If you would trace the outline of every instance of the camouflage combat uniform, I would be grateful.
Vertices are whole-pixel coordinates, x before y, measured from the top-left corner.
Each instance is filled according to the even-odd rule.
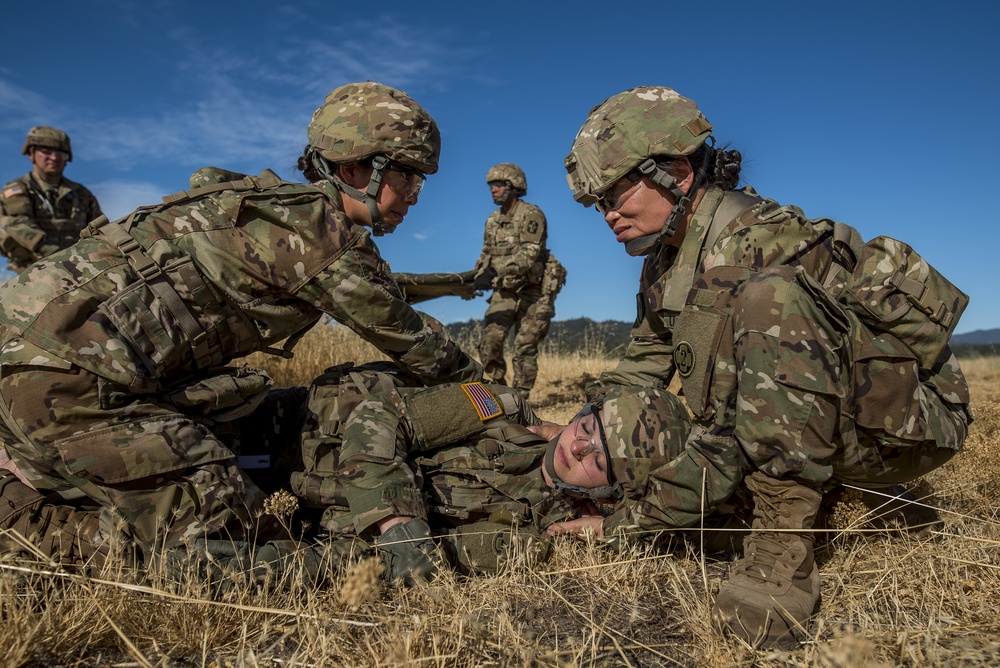
[[[638,299],[639,313],[628,350],[616,369],[603,375],[594,392],[609,384],[649,384],[664,388],[678,371],[694,423],[683,455],[653,473],[648,494],[638,503],[625,503],[603,522],[606,535],[627,527],[652,528],[691,526],[734,492],[748,472],[758,469],[774,478],[791,477],[817,487],[836,480],[867,484],[889,484],[914,479],[948,460],[962,446],[970,420],[968,388],[955,357],[947,349],[924,371],[914,356],[893,334],[874,333],[834,296],[843,288],[843,270],[835,260],[833,220],[805,218],[800,209],[757,197],[753,190],[725,191],[711,186],[697,208],[680,249],[660,244],[644,262]]]
[[[19,273],[34,261],[59,249],[66,248],[79,240],[80,233],[90,221],[101,215],[100,207],[95,197],[86,187],[63,177],[57,187],[41,182],[30,173],[8,183],[0,193],[0,252],[8,258],[8,269]]]
[[[139,545],[168,547],[222,531],[237,538],[258,516],[264,496],[237,465],[233,454],[211,430],[212,422],[236,419],[250,411],[265,394],[270,381],[258,371],[221,368],[229,362],[287,339],[286,350],[325,313],[362,336],[426,383],[479,379],[481,368],[449,340],[440,323],[406,305],[367,229],[344,216],[339,192],[327,180],[310,185],[283,182],[271,171],[166,197],[166,204],[141,208],[122,221],[93,223],[77,244],[40,261],[0,289],[0,405],[10,453],[23,475],[49,498],[100,510],[103,516],[123,519]],[[223,172],[220,179],[242,176]]]
[[[512,362],[514,375],[512,385],[527,397],[536,380],[538,347],[547,334],[555,313],[554,300],[565,281],[566,271],[546,247],[547,233],[545,216],[538,207],[519,199],[508,213],[498,208],[486,220],[483,249],[474,269],[478,272],[491,268],[496,272],[479,348],[480,359],[483,364],[485,377],[496,383],[505,383],[506,365],[503,352],[506,339],[513,326],[515,332]]]
[[[515,389],[498,385],[449,383],[430,388],[395,387],[384,374],[370,392],[346,397],[337,383],[350,377],[335,368],[311,387],[309,408],[313,421],[303,435],[304,472],[291,475],[293,492],[324,511],[320,525],[330,532],[370,537],[379,521],[393,516],[423,518],[438,530],[491,518],[527,524],[540,531],[553,522],[564,520],[574,512],[571,502],[546,484],[540,469],[546,442],[523,427],[541,422]]]

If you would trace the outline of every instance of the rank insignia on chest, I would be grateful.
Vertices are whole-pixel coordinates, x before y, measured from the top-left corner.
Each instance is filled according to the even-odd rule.
[[[503,411],[496,397],[480,382],[462,384],[462,388],[475,408],[480,420],[485,421],[501,415]]]
[[[10,186],[6,188],[2,191],[2,197],[6,199],[13,196],[23,194],[23,190],[21,186],[16,184]]]

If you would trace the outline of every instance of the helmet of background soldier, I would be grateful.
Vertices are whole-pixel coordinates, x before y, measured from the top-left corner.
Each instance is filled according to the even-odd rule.
[[[526,177],[522,169],[517,165],[513,163],[501,163],[491,167],[487,174],[486,182],[503,181],[509,183],[512,188],[517,192],[519,197],[526,195],[527,189]]]
[[[425,174],[432,174],[437,171],[441,147],[441,136],[436,122],[424,108],[403,92],[379,83],[369,81],[349,84],[334,89],[326,98],[322,106],[314,112],[308,131],[309,144],[318,149],[323,157],[334,163],[345,164],[362,161],[377,155],[383,155],[394,161]]]
[[[624,497],[634,499],[645,496],[650,473],[682,453],[690,428],[690,422],[686,410],[674,394],[650,387],[611,387],[605,395],[601,407],[601,420],[613,485],[620,486]]]
[[[577,134],[569,154],[565,160],[568,181],[576,200],[589,207],[618,180],[654,156],[682,157],[691,155],[710,137],[713,127],[699,110],[695,102],[666,87],[642,86],[630,89],[611,97],[592,109],[586,121]]]
[[[47,126],[37,126],[31,128],[28,133],[22,149],[22,155],[29,155],[30,149],[35,146],[46,147],[61,150],[67,153],[67,161],[72,161],[72,151],[69,137],[65,132],[56,128]]]

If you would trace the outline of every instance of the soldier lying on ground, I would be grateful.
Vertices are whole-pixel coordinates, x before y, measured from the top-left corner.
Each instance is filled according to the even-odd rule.
[[[646,475],[678,454],[689,430],[685,411],[671,393],[653,389],[620,387],[608,392],[602,403],[585,407],[562,432],[547,441],[528,429],[542,423],[515,389],[491,384],[455,383],[429,388],[392,365],[378,363],[359,367],[333,367],[315,381],[307,394],[304,388],[272,391],[252,415],[216,427],[250,477],[266,491],[275,491],[288,482],[306,507],[299,518],[317,527],[323,535],[301,542],[271,540],[260,548],[232,538],[202,537],[196,541],[203,575],[217,577],[237,568],[259,579],[297,567],[312,582],[322,581],[347,559],[375,553],[384,557],[388,577],[409,583],[430,578],[446,562],[465,572],[494,571],[511,548],[539,560],[547,554],[546,528],[602,506],[646,494]],[[56,522],[29,526],[38,545],[56,558],[74,554],[67,549],[75,534]],[[24,511],[37,518],[70,518],[72,510],[51,500],[38,500]],[[718,518],[719,526],[744,515],[722,511]],[[731,549],[725,539],[713,543],[717,549]]]
[[[563,431],[547,441],[528,429],[542,423],[516,390],[501,385],[477,383],[445,384],[433,388],[417,387],[401,373],[382,364],[355,368],[335,367],[316,380],[310,391],[309,421],[302,438],[303,470],[291,474],[292,490],[310,506],[323,512],[317,524],[334,536],[355,536],[374,543],[386,559],[389,577],[411,581],[432,576],[438,565],[432,537],[437,535],[451,562],[463,570],[492,570],[499,555],[490,547],[511,542],[519,535],[540,539],[549,525],[575,517],[579,511],[644,494],[646,474],[674,457],[688,434],[687,413],[671,393],[643,388],[618,387],[599,404],[586,406]]]

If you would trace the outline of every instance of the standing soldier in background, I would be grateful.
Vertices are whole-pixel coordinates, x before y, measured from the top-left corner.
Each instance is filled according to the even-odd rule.
[[[370,235],[393,231],[416,202],[426,175],[437,171],[441,136],[433,118],[405,93],[372,81],[337,87],[314,113],[299,166],[310,184],[284,182],[270,170],[253,177],[217,170],[220,181],[164,197],[164,204],[142,207],[120,221],[93,220],[77,244],[42,260],[0,288],[0,432],[17,470],[30,486],[0,469],[0,528],[38,536],[43,549],[69,563],[100,557],[105,539],[117,528],[143,552],[198,550],[205,541],[241,539],[263,543],[275,535],[275,522],[261,518],[265,494],[244,473],[214,426],[246,416],[263,400],[272,381],[263,371],[225,366],[258,350],[288,356],[291,348],[325,313],[350,328],[424,383],[480,380],[482,368],[451,341],[439,322],[408,307]],[[271,544],[272,552],[298,548]],[[195,183],[212,170],[199,170]]]
[[[512,361],[514,374],[512,385],[527,399],[536,379],[538,346],[548,332],[551,321],[555,314],[554,301],[565,280],[566,270],[546,248],[547,232],[545,216],[538,207],[521,199],[527,192],[526,176],[519,166],[511,163],[502,163],[490,168],[486,178],[494,203],[500,206],[486,221],[483,249],[475,267],[479,283],[477,288],[494,288],[485,317],[479,352],[486,379],[504,385],[506,372],[504,345],[511,327],[515,332]]]
[[[87,223],[101,215],[99,204],[93,194],[85,187],[62,176],[67,162],[72,161],[72,151],[69,136],[64,132],[53,127],[39,126],[31,128],[22,149],[22,154],[27,155],[32,165],[31,172],[8,183],[0,193],[0,251],[8,260],[8,269],[19,273],[36,260],[75,244]]]

